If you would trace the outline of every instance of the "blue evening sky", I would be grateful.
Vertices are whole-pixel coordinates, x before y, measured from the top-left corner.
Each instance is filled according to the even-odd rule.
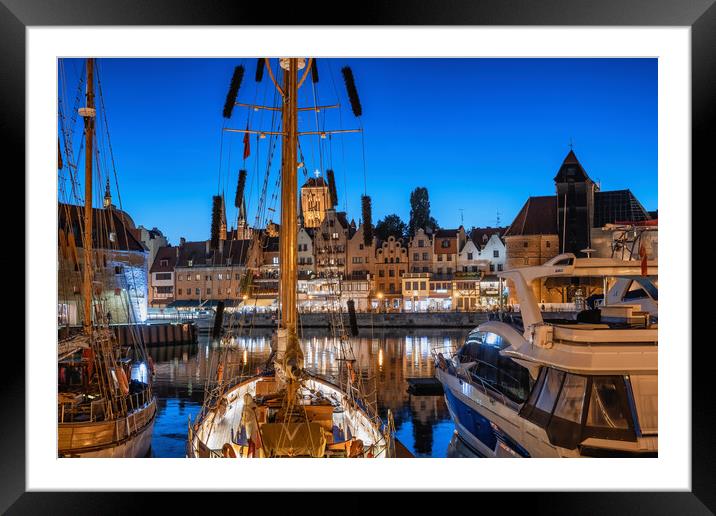
[[[320,79],[315,91],[318,104],[341,103],[341,108],[320,112],[318,126],[328,129],[364,128],[364,134],[342,134],[323,141],[313,135],[300,138],[306,168],[299,171],[299,185],[307,175],[331,167],[335,170],[340,208],[358,222],[364,183],[373,200],[373,221],[395,212],[408,223],[410,192],[419,185],[429,189],[432,213],[442,227],[458,227],[462,211],[465,227],[495,225],[498,209],[501,223],[508,226],[529,195],[553,195],[553,178],[573,141],[574,150],[588,174],[606,190],[630,188],[648,211],[657,209],[657,59],[318,59]],[[246,71],[238,101],[273,105],[274,95],[267,72],[261,84],[254,83],[256,59],[101,59],[98,63],[123,205],[138,225],[160,228],[174,245],[182,235],[189,240],[208,239],[210,231],[211,196],[223,189],[226,193],[229,223],[237,216],[233,203],[238,168],[248,169],[247,199],[250,222],[254,219],[266,168],[269,139],[251,139],[251,156],[243,163],[243,134],[222,133],[222,127],[270,129],[271,111],[251,112],[239,106],[225,125],[221,113],[234,65],[244,64]],[[364,113],[359,121],[351,112],[340,69],[347,64],[352,67]],[[71,106],[84,61],[65,60],[59,90],[66,86],[67,104]],[[277,146],[268,182],[267,198],[274,196],[281,148]],[[309,78],[299,92],[301,105],[314,105],[314,85]],[[305,110],[299,118],[300,130],[316,130],[316,114]],[[78,153],[81,131],[75,131],[74,148]]]

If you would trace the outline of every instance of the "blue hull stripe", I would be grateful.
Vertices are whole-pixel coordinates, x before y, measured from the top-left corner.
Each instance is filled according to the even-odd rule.
[[[444,386],[445,397],[449,405],[459,424],[490,449],[494,451],[497,443],[498,439],[508,446],[515,452],[523,457],[530,457],[529,453],[521,446],[505,433],[501,431],[496,432],[491,425],[489,420],[470,407],[454,395],[450,390],[448,386]]]
[[[475,437],[478,439],[490,449],[494,451],[497,441],[497,439],[488,419],[473,410],[453,394],[447,386],[444,390],[447,401],[460,424]]]

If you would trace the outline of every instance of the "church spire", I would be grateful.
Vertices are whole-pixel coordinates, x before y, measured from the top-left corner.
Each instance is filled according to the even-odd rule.
[[[227,240],[227,224],[226,213],[225,200],[222,192],[221,199],[221,218],[220,223],[219,240]]]
[[[242,197],[241,204],[239,212],[239,221],[238,219],[239,224],[244,224],[244,226],[247,222],[246,207],[245,198]]]
[[[104,198],[103,205],[105,209],[112,207],[112,201],[110,187],[110,180],[108,176],[106,180],[106,185]]]

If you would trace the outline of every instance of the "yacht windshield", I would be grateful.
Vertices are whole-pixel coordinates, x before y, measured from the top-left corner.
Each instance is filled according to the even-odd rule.
[[[585,439],[590,437],[629,441],[636,441],[634,419],[628,397],[625,377],[619,376],[587,376],[568,373],[545,367],[541,372],[528,400],[520,411],[520,415],[545,429],[552,444],[566,448],[573,449]]]
[[[533,382],[527,369],[521,366],[508,357],[502,356],[500,351],[510,345],[501,336],[490,332],[473,332],[468,337],[465,343],[457,353],[457,358],[460,363],[474,363],[469,372],[476,384],[494,390],[516,403],[523,403],[527,398],[532,387]]]

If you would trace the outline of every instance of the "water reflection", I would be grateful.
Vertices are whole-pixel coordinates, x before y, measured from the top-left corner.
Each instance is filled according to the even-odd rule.
[[[351,339],[351,345],[356,358],[355,369],[367,382],[368,389],[375,388],[379,413],[385,419],[389,408],[393,413],[397,438],[417,457],[446,457],[454,428],[442,396],[411,396],[407,391],[409,377],[428,377],[433,375],[432,349],[458,345],[465,338],[465,330],[390,330],[377,331]],[[216,368],[222,354],[226,355],[225,375],[252,374],[266,362],[271,352],[271,332],[254,330],[251,336],[235,337],[228,346],[222,346],[205,336],[200,336],[198,345],[159,348],[150,350],[156,365],[155,389],[158,399],[158,413],[152,444],[152,455],[156,457],[184,457],[188,416],[194,418],[200,409],[207,381],[215,377]],[[305,330],[301,340],[306,368],[325,375],[337,375],[340,352],[334,339],[326,336],[326,330]]]

